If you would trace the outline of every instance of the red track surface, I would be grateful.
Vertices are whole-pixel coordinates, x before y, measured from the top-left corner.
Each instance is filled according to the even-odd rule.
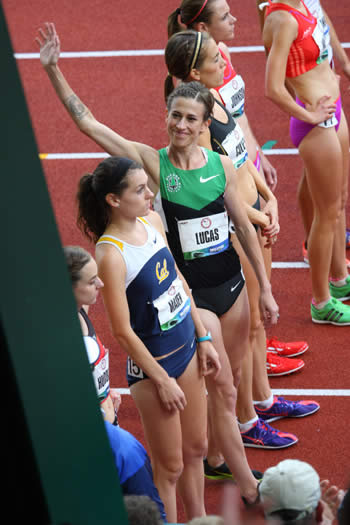
[[[15,52],[38,52],[34,39],[37,29],[44,21],[54,21],[61,38],[63,51],[95,51],[125,49],[162,49],[166,42],[166,21],[168,13],[177,7],[176,1],[130,2],[123,1],[108,3],[98,0],[71,1],[62,0],[56,4],[42,0],[26,1],[2,0]],[[166,143],[162,89],[166,71],[162,56],[155,57],[62,59],[60,65],[73,87],[99,120],[121,132],[124,136],[159,147]],[[274,269],[272,276],[273,289],[280,306],[281,319],[273,334],[285,339],[307,339],[311,348],[305,355],[306,368],[293,376],[271,379],[272,388],[350,389],[349,368],[349,329],[313,325],[309,318],[310,284],[307,269]],[[347,438],[349,423],[350,397],[320,397],[321,409],[315,416],[301,420],[281,420],[275,426],[299,435],[299,444],[289,449],[277,452],[248,449],[247,453],[252,467],[262,470],[284,458],[298,458],[312,463],[322,478],[329,477],[332,482],[344,486],[350,477],[350,455]],[[19,60],[18,64],[40,153],[101,151],[93,142],[78,133],[59,103],[37,60]],[[291,148],[286,117],[264,98],[263,90],[265,58],[263,53],[232,54],[233,63],[247,83],[247,112],[256,135],[261,144],[271,139],[278,140],[276,148]],[[94,169],[98,160],[45,160],[43,164],[63,244],[81,244],[93,251],[76,227],[74,198],[78,180],[83,173]],[[296,188],[302,164],[298,156],[275,156],[269,158],[278,170],[279,182],[276,193],[279,202],[281,233],[273,254],[274,261],[301,261],[302,227],[296,204]],[[125,357],[112,339],[101,300],[91,313],[98,332],[111,351],[111,380],[113,386],[126,387],[125,372]],[[243,8],[241,3],[231,1],[232,10],[237,19],[235,46],[261,45],[254,0]],[[347,0],[323,0],[323,5],[332,19],[341,41],[349,41],[350,6]],[[120,416],[122,425],[144,442],[140,420],[130,396],[124,396]],[[221,488],[218,484],[206,482],[207,512],[212,513],[219,510]],[[349,120],[350,110],[349,81],[342,79],[343,105]]]

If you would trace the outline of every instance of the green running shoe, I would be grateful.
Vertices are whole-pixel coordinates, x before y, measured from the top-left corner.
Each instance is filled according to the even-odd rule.
[[[340,301],[332,297],[326,304],[322,309],[318,309],[311,303],[311,318],[314,323],[325,324],[332,324],[338,326],[346,326],[350,325],[350,306],[344,304]]]
[[[329,282],[329,287],[332,298],[333,297],[339,300],[340,301],[344,301],[350,299],[350,274],[346,279],[346,284],[340,287],[336,286],[331,282]]]

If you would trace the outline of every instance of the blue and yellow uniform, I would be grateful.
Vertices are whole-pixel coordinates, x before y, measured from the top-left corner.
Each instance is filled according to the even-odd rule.
[[[176,272],[174,260],[161,234],[144,218],[137,218],[145,227],[147,234],[147,242],[141,246],[132,245],[111,235],[102,235],[96,245],[105,244],[113,245],[123,257],[126,267],[126,293],[130,314],[130,323],[135,333],[143,342],[153,357],[158,358],[177,349],[181,349],[170,356],[158,361],[167,371],[171,377],[177,377],[181,375],[195,352],[194,324],[191,315],[190,299],[184,290],[183,285]],[[129,385],[148,376],[128,357],[128,380]]]

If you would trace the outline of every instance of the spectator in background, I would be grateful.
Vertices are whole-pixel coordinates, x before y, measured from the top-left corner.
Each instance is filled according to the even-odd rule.
[[[280,462],[275,466],[267,469],[259,488],[260,498],[264,508],[265,517],[272,523],[278,523],[282,525],[331,525],[335,517],[336,512],[343,497],[344,493],[335,486],[330,486],[328,480],[321,482],[318,474],[310,464],[299,460],[290,459]]]
[[[126,509],[129,525],[162,525],[163,522],[156,506],[150,498],[146,496],[124,496],[124,504]]]

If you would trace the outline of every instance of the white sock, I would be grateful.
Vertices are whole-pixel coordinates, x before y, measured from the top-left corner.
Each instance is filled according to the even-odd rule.
[[[333,279],[331,278],[330,280],[333,285],[337,287],[341,287],[347,285],[347,275],[345,278],[341,279]]]
[[[261,401],[254,401],[252,402],[262,408],[267,408],[272,405],[273,401],[273,397],[274,397],[272,393],[271,393],[270,397],[265,400]]]
[[[241,432],[246,432],[250,430],[258,419],[258,416],[257,416],[252,419],[244,423],[241,423],[238,421],[239,428]]]

